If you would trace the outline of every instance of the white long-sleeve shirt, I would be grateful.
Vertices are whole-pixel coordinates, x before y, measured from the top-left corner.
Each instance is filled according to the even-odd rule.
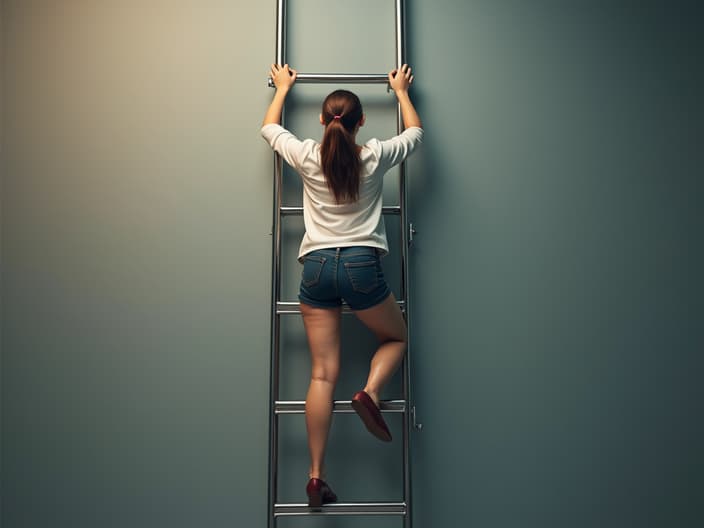
[[[337,204],[333,194],[328,187],[320,164],[320,144],[311,139],[300,140],[290,132],[278,124],[267,124],[262,127],[261,133],[275,151],[299,173],[303,182],[303,212],[305,233],[299,249],[299,261],[305,254],[317,249],[356,246],[368,246],[380,249],[384,255],[389,252],[382,209],[382,195],[383,177],[386,172],[409,156],[422,143],[423,129],[418,127],[409,127],[399,135],[383,141],[371,139],[363,145],[360,153],[361,163],[359,198],[357,202]]]

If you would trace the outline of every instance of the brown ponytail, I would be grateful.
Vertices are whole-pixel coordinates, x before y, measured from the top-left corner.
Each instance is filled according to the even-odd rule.
[[[338,204],[358,201],[359,193],[361,162],[358,149],[355,140],[355,129],[362,119],[363,113],[360,99],[354,94],[346,90],[336,90],[327,96],[322,105],[322,118],[325,125],[325,129],[321,145],[321,166],[329,189],[333,193]]]

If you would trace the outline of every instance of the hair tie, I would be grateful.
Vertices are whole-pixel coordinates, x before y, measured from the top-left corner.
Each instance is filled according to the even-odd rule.
[[[334,115],[333,119],[341,119],[342,116],[340,115]]]

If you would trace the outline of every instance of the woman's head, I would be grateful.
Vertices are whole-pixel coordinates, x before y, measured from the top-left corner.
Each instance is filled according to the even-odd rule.
[[[328,95],[322,103],[321,123],[327,126],[335,121],[343,125],[346,130],[353,134],[358,125],[362,125],[364,116],[361,103],[358,97],[352,92],[345,90],[336,90]]]
[[[321,165],[329,188],[334,195],[337,203],[352,202],[358,200],[361,162],[355,138],[358,127],[364,125],[364,116],[360,99],[354,94],[346,90],[336,90],[328,95],[322,105],[320,120],[325,129],[321,145]]]

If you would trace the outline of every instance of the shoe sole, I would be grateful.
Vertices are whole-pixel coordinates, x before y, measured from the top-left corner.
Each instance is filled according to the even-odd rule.
[[[323,494],[315,494],[313,495],[308,495],[309,499],[308,506],[312,508],[321,508],[325,504],[331,504],[337,502],[337,497],[335,496],[330,498],[326,501],[323,500]]]
[[[309,494],[309,501],[308,506],[312,508],[321,508],[323,503],[322,499],[322,495],[318,494],[311,496]]]
[[[377,438],[385,442],[392,442],[391,434],[378,424],[372,413],[362,401],[358,400],[352,400],[351,405],[363,422],[368,431]]]

